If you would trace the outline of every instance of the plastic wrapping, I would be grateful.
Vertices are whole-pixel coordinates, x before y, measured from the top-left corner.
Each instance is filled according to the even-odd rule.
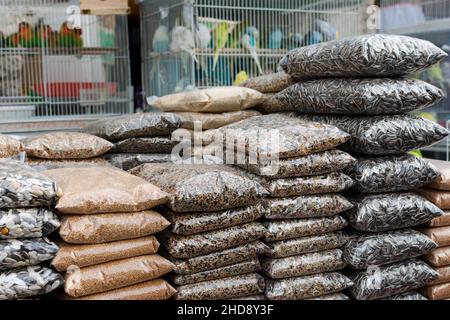
[[[409,229],[365,235],[364,234],[351,239],[344,248],[344,257],[346,262],[354,269],[367,269],[373,266],[388,264],[415,258],[429,253],[438,246],[428,237],[417,231]]]
[[[40,238],[48,235],[58,229],[60,225],[59,217],[52,211],[41,208],[32,208],[28,209],[12,209],[0,210],[0,239],[34,238]]]
[[[38,207],[45,207],[54,205],[58,196],[61,194],[60,190],[57,190],[54,182],[47,177],[35,170],[17,161],[4,159],[0,161],[0,208]]]
[[[305,218],[328,217],[333,216],[348,210],[353,207],[352,203],[347,200],[342,196],[337,194],[325,194],[323,195],[316,195],[304,196],[293,198],[264,199],[262,203],[264,207],[264,215],[266,219],[298,219]]]
[[[335,249],[314,253],[309,253],[301,255],[278,259],[264,258],[261,261],[263,272],[269,277],[273,279],[278,279],[296,277],[341,270],[345,268],[346,264],[343,258],[343,252],[339,249]]]
[[[416,192],[430,201],[440,208],[444,210],[450,210],[450,192],[446,191],[427,189],[418,189],[420,190],[416,190]]]
[[[45,175],[56,181],[57,185],[62,189],[63,195],[59,200],[56,207],[60,212],[68,214],[86,214],[116,212],[129,212],[140,211],[152,208],[165,203],[167,200],[168,194],[164,192],[157,187],[119,169],[106,167],[91,167],[89,168],[70,168],[49,170],[45,172]]]
[[[318,297],[314,298],[304,299],[307,300],[314,300],[331,301],[341,301],[350,300],[350,298],[344,294],[342,293],[334,293],[336,294],[331,294]]]
[[[259,223],[250,223],[248,224],[222,229],[198,234],[189,236],[179,236],[166,232],[161,235],[161,243],[169,252],[174,258],[190,258],[198,256],[205,255],[215,252],[242,245],[262,238],[267,233],[263,225]]]
[[[89,266],[138,256],[154,254],[158,251],[159,243],[154,236],[145,237],[136,239],[117,241],[109,243],[90,245],[73,245],[62,242],[59,245],[59,250],[58,252],[52,261],[52,266],[61,273],[75,266],[80,268]]]
[[[431,283],[433,285],[445,283],[450,283],[450,265],[447,265],[447,266],[435,268],[435,270],[439,275],[439,276],[436,280]]]
[[[26,158],[26,164],[36,170],[41,171],[64,168],[86,167],[95,166],[110,166],[110,164],[104,159],[100,157],[95,157],[97,158],[83,159],[56,160],[43,159],[33,158]]]
[[[170,113],[161,113],[152,112],[148,113],[141,113],[128,115],[112,118],[105,118],[89,124],[84,130],[86,132],[106,139],[110,141],[117,141],[135,137],[163,136],[167,136],[177,129],[181,127],[181,120],[177,115]]]
[[[150,154],[128,153],[123,153],[121,154],[109,154],[105,155],[105,159],[111,164],[116,167],[125,171],[132,169],[140,165],[148,163],[160,163],[171,162],[171,154]]]
[[[369,300],[380,299],[412,290],[422,287],[427,284],[432,282],[438,278],[438,273],[432,269],[425,263],[419,260],[408,260],[403,262],[375,268],[365,271],[356,271],[349,273],[349,278],[355,283],[349,290],[352,296],[358,300]]]
[[[154,234],[166,229],[171,224],[161,215],[154,211],[144,211],[140,212],[84,215],[69,215],[63,217],[59,233],[61,237],[65,242],[75,244],[93,244],[138,238]]]
[[[108,300],[106,301],[115,300],[167,300],[175,294],[176,290],[169,284],[165,281],[161,279],[157,279],[148,281],[134,285],[101,293],[91,295],[78,298],[77,300]]]
[[[202,130],[216,129],[227,125],[233,123],[252,117],[261,115],[262,114],[255,110],[244,110],[242,111],[229,112],[219,113],[208,113],[186,112],[179,112],[175,114],[181,118],[182,126],[185,129],[194,130],[196,124],[201,126]]]
[[[427,287],[423,289],[422,288],[422,292],[428,299],[433,300],[441,300],[445,299],[450,298],[450,283],[446,283],[444,284],[440,284]]]
[[[383,300],[389,300],[408,301],[414,301],[429,300],[426,298],[421,294],[415,291],[409,291],[411,292],[407,292],[400,294],[392,296],[382,299]]]
[[[266,243],[269,248],[265,253],[266,256],[273,258],[280,258],[298,255],[308,253],[317,252],[339,248],[346,244],[349,238],[349,236],[343,232],[337,232],[314,236],[293,239]]]
[[[245,177],[236,170],[225,165],[180,164],[164,163],[162,164],[145,164],[136,168],[131,170],[130,172],[160,187],[167,192],[171,194],[168,205],[174,212],[199,212],[204,211],[208,212],[233,208],[256,204],[262,196],[268,193],[260,184],[250,179]]]
[[[177,93],[164,96],[153,101],[149,104],[163,111],[172,112],[192,112],[213,113],[230,112],[244,110],[252,108],[260,104],[264,99],[264,95],[256,90],[240,87],[217,87],[201,90],[197,90],[190,92]]]
[[[252,274],[244,275],[209,281],[177,287],[177,293],[174,298],[177,300],[220,300],[234,298],[245,297],[251,295],[257,295],[263,293],[265,288],[265,281],[263,277],[253,272]]]
[[[424,159],[416,157],[412,155],[405,154],[405,155],[378,157],[359,158],[354,167],[348,170],[347,174],[351,176],[355,181],[355,188],[358,192],[367,193],[383,193],[412,190],[426,185],[434,181],[440,176],[440,172],[434,166]]]
[[[63,277],[59,274],[48,268],[40,266],[31,266],[27,267],[19,268],[6,271],[0,272],[0,300],[4,300],[21,299],[49,293],[62,285],[63,281]]]
[[[14,156],[18,154],[22,151],[23,147],[21,142],[20,141],[8,136],[0,134],[0,158],[6,158]]]
[[[281,91],[292,85],[296,82],[291,76],[284,72],[276,72],[278,73],[269,74],[253,78],[250,79],[241,84],[241,86],[256,90],[262,93],[276,93]]]
[[[340,216],[334,216],[336,217],[312,218],[308,219],[286,220],[266,221],[262,224],[266,227],[267,233],[264,239],[268,242],[299,238],[303,237],[323,234],[344,229],[348,224],[346,220]]]
[[[448,55],[429,41],[404,36],[377,34],[371,34],[342,39],[300,48],[291,51],[279,62],[284,71],[297,79],[344,77],[388,77],[406,75],[424,70],[439,62]]]
[[[274,99],[278,100],[280,107],[279,112],[286,111],[295,111],[300,113],[323,114],[362,115],[382,115],[401,114],[426,108],[440,101],[444,96],[444,92],[436,87],[420,80],[410,79],[364,78],[337,78],[331,78],[300,82],[275,95]]]
[[[179,141],[173,140],[169,137],[142,137],[138,138],[131,138],[124,140],[116,142],[114,146],[113,152],[122,153],[143,153],[170,154],[175,146],[180,143]]]
[[[362,231],[379,232],[411,227],[428,223],[432,219],[441,215],[443,211],[422,197],[412,193],[396,193],[394,194],[362,195],[353,197],[348,199],[355,205],[354,208],[346,212],[346,216],[351,226],[355,229]]]
[[[263,216],[264,212],[264,208],[260,205],[231,209],[226,211],[206,213],[179,214],[169,211],[169,210],[163,214],[171,223],[171,231],[176,234],[181,235],[189,235],[231,227],[252,222]]]
[[[255,258],[262,254],[267,250],[267,246],[263,243],[259,241],[255,241],[247,244],[222,251],[213,253],[206,255],[183,260],[176,259],[167,254],[167,256],[174,265],[174,272],[178,274],[187,275],[228,266],[246,261],[249,259]]]
[[[422,258],[425,260],[425,261],[435,267],[440,267],[449,266],[450,264],[450,246],[446,246],[446,247],[439,248],[435,250],[434,250]]]
[[[428,161],[437,168],[441,175],[438,179],[429,185],[427,186],[430,188],[441,190],[450,191],[450,163],[446,161],[437,160],[431,159],[426,159],[426,161]]]
[[[243,262],[236,264],[215,269],[201,272],[189,275],[174,275],[171,280],[177,285],[185,285],[224,278],[256,272],[261,270],[261,266],[259,261],[256,257],[254,259]]]
[[[309,176],[314,176],[343,170],[355,164],[356,159],[341,150],[331,150],[317,153],[302,157],[276,160],[265,163],[261,162],[258,164],[251,164],[247,162],[246,164],[239,164],[240,167],[253,173],[270,179],[291,178]],[[274,165],[278,170],[272,170]]]
[[[301,118],[333,125],[347,132],[351,135],[350,141],[341,147],[342,149],[351,152],[372,155],[389,155],[403,153],[431,145],[447,137],[449,133],[448,130],[429,120],[416,116],[409,115],[352,117],[345,116],[323,115],[303,115]]]
[[[271,280],[267,281],[266,290],[266,297],[271,300],[300,300],[310,298],[318,297],[339,292],[344,290],[352,286],[352,281],[342,274],[335,272],[328,273],[291,278],[279,280]]]
[[[436,228],[420,228],[420,231],[426,235],[434,241],[440,247],[450,246],[450,227],[440,227]]]
[[[4,240],[0,240],[0,271],[21,267],[36,265],[51,259],[55,256],[58,250],[58,246],[45,238],[40,239],[28,239],[16,240],[18,239]]]
[[[437,227],[450,226],[450,211],[443,211],[443,212],[442,216],[438,217],[432,219],[428,224],[429,227]]]
[[[168,273],[173,270],[173,265],[167,260],[157,255],[149,255],[138,257],[115,261],[74,270],[66,274],[65,285],[65,292],[72,297],[79,297],[108,291],[136,284],[142,282],[155,279]]]

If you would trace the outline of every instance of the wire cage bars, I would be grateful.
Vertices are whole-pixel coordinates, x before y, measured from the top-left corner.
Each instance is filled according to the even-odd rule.
[[[361,10],[368,1],[358,0],[181,0],[144,0],[141,4],[141,19],[143,70],[143,84],[145,92],[148,96],[157,96],[198,88],[238,84],[251,77],[276,71],[280,59],[288,50],[341,37],[363,33],[364,24],[361,18]]]
[[[133,97],[131,87],[127,17],[117,15],[81,15],[79,7],[71,5],[74,1],[52,0],[0,0],[0,123],[17,122],[36,119],[43,120],[79,119],[132,112],[133,108]]]

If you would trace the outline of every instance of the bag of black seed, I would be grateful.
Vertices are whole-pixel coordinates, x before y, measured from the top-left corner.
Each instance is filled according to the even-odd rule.
[[[170,154],[175,146],[180,143],[179,141],[173,140],[169,137],[142,137],[140,138],[131,138],[124,140],[115,143],[113,151],[119,153],[143,153]]]
[[[419,260],[409,260],[402,262],[385,266],[371,268],[366,271],[357,271],[349,272],[348,277],[354,282],[354,286],[349,289],[350,294],[357,300],[370,300],[379,299],[406,292],[422,287],[432,282],[438,278],[439,274],[435,271],[424,262]]]
[[[406,228],[425,224],[434,218],[442,215],[442,210],[421,196],[411,193],[395,193],[391,194],[367,195],[352,196],[348,199],[354,204],[354,208],[345,213],[346,217],[353,228],[360,231],[379,232]]]
[[[84,128],[85,132],[104,138],[110,141],[117,141],[135,137],[164,136],[169,136],[172,132],[181,127],[181,120],[177,115],[170,113],[160,113],[153,112],[149,113],[141,113],[99,120],[90,124]]]
[[[53,211],[42,208],[30,208],[28,209],[6,209],[4,210],[0,209],[0,239],[34,238],[39,238],[44,237],[57,230],[60,226],[60,219]]]
[[[251,295],[257,295],[263,293],[265,288],[265,281],[263,277],[255,273],[237,276],[221,279],[203,282],[177,287],[177,293],[174,298],[177,300],[220,300],[234,298],[245,297]]]
[[[58,253],[58,247],[55,243],[51,242],[46,238],[41,238],[37,239],[20,239],[0,240],[0,271],[21,267],[36,265],[52,259]]]
[[[440,173],[437,168],[428,161],[408,154],[379,157],[360,157],[352,169],[347,170],[347,174],[351,176],[355,182],[354,188],[359,192],[364,193],[380,193],[413,190],[428,185],[440,177]]]
[[[391,300],[408,301],[412,301],[429,300],[421,294],[415,291],[409,291],[411,292],[406,292],[401,294],[395,295],[386,298],[380,299],[383,300]]]
[[[318,297],[343,291],[353,285],[352,281],[341,273],[333,272],[332,273],[328,273],[276,280],[268,280],[266,286],[266,297],[271,300],[299,300]]]
[[[132,169],[140,165],[148,163],[160,163],[171,162],[171,154],[154,154],[132,153],[116,153],[112,154],[108,154],[103,157],[112,165],[125,171]]]
[[[278,73],[269,74],[250,79],[241,84],[241,86],[253,89],[258,91],[262,93],[276,93],[281,91],[294,84],[295,80],[291,76],[284,72],[276,72]]]
[[[53,206],[57,199],[61,194],[61,191],[57,189],[54,182],[42,174],[28,166],[17,161],[4,159],[0,161],[0,208],[44,207]]]
[[[40,266],[28,266],[30,267],[19,268],[6,271],[0,272],[0,300],[7,300],[29,298],[35,296],[49,293],[58,288],[63,284],[63,277],[51,269]]]
[[[341,78],[335,79],[331,78],[299,82],[272,97],[280,107],[278,111],[295,111],[300,113],[323,114],[360,115],[384,115],[401,114],[426,108],[440,101],[444,96],[443,90],[420,80],[411,79],[363,78],[345,79]]]
[[[389,77],[406,75],[424,70],[438,63],[448,55],[429,41],[404,36],[375,34],[371,34],[342,39],[300,48],[291,51],[279,62],[285,72],[298,79],[347,77]]]
[[[430,253],[433,249],[437,248],[437,244],[423,234],[417,231],[409,229],[393,231],[383,233],[367,234],[360,235],[350,240],[344,247],[344,259],[353,269],[366,269],[372,266],[382,265],[401,261],[418,257]]]

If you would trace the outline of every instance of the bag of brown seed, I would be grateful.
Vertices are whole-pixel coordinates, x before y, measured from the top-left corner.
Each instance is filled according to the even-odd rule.
[[[265,275],[273,279],[279,279],[303,276],[327,272],[338,271],[345,268],[346,264],[343,258],[343,252],[339,249],[330,250],[314,253],[309,253],[301,255],[283,258],[274,259],[270,258],[263,258],[261,261],[262,268]]]
[[[367,235],[363,234],[351,239],[344,247],[344,258],[351,268],[362,270],[367,269],[372,266],[384,265],[418,257],[430,252],[438,246],[431,239],[417,231],[409,229],[381,233],[369,234]]]
[[[181,119],[182,124],[182,128],[192,130],[194,130],[196,125],[203,130],[216,129],[227,125],[233,123],[252,117],[261,115],[262,114],[255,110],[243,110],[241,111],[228,112],[220,113],[209,113],[187,112],[178,112],[174,113]]]
[[[108,154],[103,157],[112,165],[122,170],[127,171],[143,164],[150,163],[160,163],[171,162],[171,154],[152,154],[130,153],[116,153],[112,154]]]
[[[324,234],[344,229],[348,224],[346,220],[340,216],[333,217],[315,218],[290,220],[275,220],[262,222],[267,230],[266,236],[264,237],[265,241],[270,242],[304,237],[309,236]]]
[[[117,212],[133,212],[145,210],[164,204],[167,200],[168,194],[157,187],[139,178],[115,168],[114,167],[99,167],[79,168],[69,168],[49,170],[45,172],[46,176],[54,180],[62,190],[64,195],[59,200],[56,207],[61,213],[70,214],[87,214]]]
[[[208,281],[177,287],[177,293],[174,298],[177,300],[221,300],[233,298],[245,297],[251,295],[257,295],[263,293],[265,288],[265,281],[263,277],[255,273],[245,275],[241,275],[222,279]]]
[[[157,255],[147,255],[138,257],[130,258],[72,270],[66,274],[65,283],[65,292],[72,297],[79,297],[105,292],[116,289],[155,279],[160,277],[172,271],[173,265],[167,260]]]
[[[420,231],[426,235],[434,241],[439,247],[443,247],[450,246],[450,227],[427,228],[426,228],[424,227],[425,228],[420,228]]]
[[[387,77],[408,75],[428,68],[438,63],[447,56],[445,52],[430,42],[405,36],[377,34],[361,35],[304,47],[293,50],[287,53],[280,63],[282,69],[293,77],[298,79],[321,78],[328,78],[369,77]]]
[[[450,226],[450,211],[443,211],[443,212],[442,216],[438,217],[432,219],[428,224],[429,227],[437,227]]]
[[[267,250],[267,246],[263,243],[259,241],[255,241],[250,243],[210,254],[182,260],[174,258],[168,254],[163,255],[167,258],[174,264],[174,271],[176,274],[189,275],[209,270],[216,269],[240,263],[257,257],[262,254]]]
[[[292,85],[296,82],[291,76],[284,72],[276,72],[278,73],[269,74],[253,78],[250,79],[241,84],[241,86],[253,89],[258,91],[262,93],[276,93],[281,91]]]
[[[264,199],[262,203],[264,207],[264,215],[266,219],[299,219],[306,218],[327,217],[334,216],[350,209],[354,206],[342,196],[337,194],[325,194],[323,195],[316,195],[304,196],[293,198],[286,198]]]
[[[110,141],[117,141],[137,137],[165,136],[169,136],[172,132],[181,127],[181,120],[177,115],[170,113],[160,113],[153,112],[149,113],[140,113],[111,118],[106,118],[92,123],[84,128],[84,132],[92,134],[101,137]]]
[[[24,149],[28,156],[47,159],[84,159],[93,158],[104,154],[110,150],[113,146],[113,144],[99,137],[84,133],[70,132],[56,132],[54,133],[50,133],[39,136],[28,138],[23,141]]]
[[[345,172],[354,179],[355,183],[354,187],[358,192],[365,193],[382,193],[404,191],[411,190],[422,187],[431,183],[440,177],[440,173],[437,168],[428,161],[408,154],[401,155],[378,157],[363,157],[359,158],[355,165]]]
[[[345,213],[346,217],[353,228],[360,231],[379,232],[412,227],[428,223],[432,219],[441,215],[442,211],[436,206],[422,197],[412,193],[393,193],[391,194],[363,195],[348,197],[350,201],[354,204],[353,208]]]
[[[351,152],[369,155],[389,155],[403,153],[431,145],[447,137],[449,133],[447,129],[429,120],[416,116],[407,115],[385,116],[360,116],[356,117],[329,115],[302,115],[301,118],[306,120],[315,121],[338,127],[351,135],[351,140],[342,146],[343,150]]]
[[[111,166],[106,160],[101,157],[95,157],[97,158],[83,159],[56,160],[43,159],[35,158],[26,158],[26,164],[36,170],[40,171],[53,170],[51,169],[71,168],[86,167],[95,166]]]
[[[268,280],[266,286],[266,297],[270,300],[299,300],[318,297],[339,292],[345,290],[353,285],[352,281],[342,274],[335,272],[327,273],[277,280]]]
[[[168,232],[161,234],[161,243],[174,258],[192,258],[197,256],[206,255],[215,252],[242,245],[259,239],[265,236],[266,231],[263,225],[259,223],[254,222],[243,225],[212,231],[202,233],[189,236],[180,236],[174,235]]]
[[[61,237],[65,242],[73,244],[94,244],[133,239],[155,234],[167,228],[171,224],[161,215],[154,211],[144,211],[140,212],[103,214],[85,215],[68,215],[63,217],[59,233]]]
[[[411,292],[400,293],[402,294],[394,295],[380,300],[389,300],[408,301],[412,301],[429,300],[419,293],[415,291],[409,291]]]
[[[328,301],[341,301],[350,300],[350,298],[344,294],[340,293],[334,293],[336,294],[331,294],[318,297],[314,298],[305,299],[305,300]]]
[[[268,93],[266,94],[265,95],[265,101],[258,106],[257,110],[264,114],[268,114],[275,113],[284,112],[284,107],[281,102],[277,99],[276,98],[277,94],[275,93]]]
[[[383,78],[330,78],[305,81],[297,83],[280,92],[273,97],[281,107],[279,111],[293,111],[301,113],[320,114],[365,115],[385,115],[402,114],[426,108],[440,101],[444,96],[444,92],[438,88],[421,80],[402,78],[395,79]]]
[[[349,272],[348,277],[354,282],[354,286],[348,289],[353,298],[357,300],[371,300],[383,298],[420,288],[432,282],[438,278],[438,273],[431,268],[425,263],[419,260],[409,260],[402,262],[385,266],[372,268],[366,271],[357,271]]]
[[[254,259],[223,267],[192,274],[190,275],[172,275],[172,281],[177,285],[185,285],[197,283],[201,282],[231,277],[260,271],[261,267],[259,260],[255,257]]]
[[[159,243],[153,235],[146,237],[128,240],[117,241],[109,243],[89,245],[73,245],[62,242],[59,243],[59,250],[55,257],[52,259],[52,266],[61,273],[75,266],[80,268],[112,261],[114,261],[138,256],[154,254],[157,253],[159,247]]]
[[[245,177],[236,170],[225,165],[188,164],[184,164],[162,163],[164,164],[145,164],[131,170],[130,173],[142,178],[158,186],[167,192],[171,194],[168,205],[173,212],[199,212],[204,211],[208,212],[252,205],[256,204],[262,196],[266,195],[267,191],[258,183],[250,179]]]
[[[445,161],[430,159],[424,159],[434,165],[441,174],[439,178],[431,184],[430,183],[427,187],[429,188],[441,190],[450,191],[450,166],[449,162]]]
[[[22,143],[18,140],[6,135],[0,134],[0,158],[6,158],[15,156],[21,152],[23,148],[23,147]]]
[[[433,285],[445,283],[450,283],[450,264],[443,267],[439,267],[435,268],[435,270],[439,275],[439,276],[436,280],[431,283]]]
[[[434,250],[423,257],[424,260],[428,263],[435,267],[442,267],[449,266],[450,264],[450,246],[445,246],[447,247],[442,247]]]
[[[142,137],[138,138],[128,138],[128,139],[116,142],[114,146],[113,152],[122,153],[143,153],[170,154],[175,146],[179,143],[179,141],[173,140],[169,137]]]
[[[440,208],[444,210],[450,210],[450,191],[446,191],[427,189],[423,188],[423,189],[416,190],[417,193],[433,203]]]
[[[319,252],[339,248],[343,246],[347,243],[349,236],[343,232],[336,232],[315,236],[303,237],[299,238],[272,242],[268,242],[267,245],[269,248],[265,253],[266,256],[273,258],[281,258],[299,255],[307,253]]]
[[[434,285],[421,289],[422,292],[428,299],[433,300],[441,300],[445,299],[450,298],[450,283],[446,283],[442,284]]]

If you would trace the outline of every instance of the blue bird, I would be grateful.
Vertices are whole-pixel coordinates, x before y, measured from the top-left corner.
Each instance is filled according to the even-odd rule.
[[[337,37],[337,29],[333,26],[327,22],[319,19],[316,19],[314,23],[315,30],[319,31],[322,35],[322,41],[331,41],[336,39]]]
[[[283,32],[279,29],[274,30],[276,31],[271,32],[271,33],[269,36],[269,48],[275,50],[281,49],[282,45],[283,37]]]
[[[322,34],[319,32],[315,31],[312,31],[308,32],[304,39],[304,45],[312,45],[320,43],[323,41]]]

